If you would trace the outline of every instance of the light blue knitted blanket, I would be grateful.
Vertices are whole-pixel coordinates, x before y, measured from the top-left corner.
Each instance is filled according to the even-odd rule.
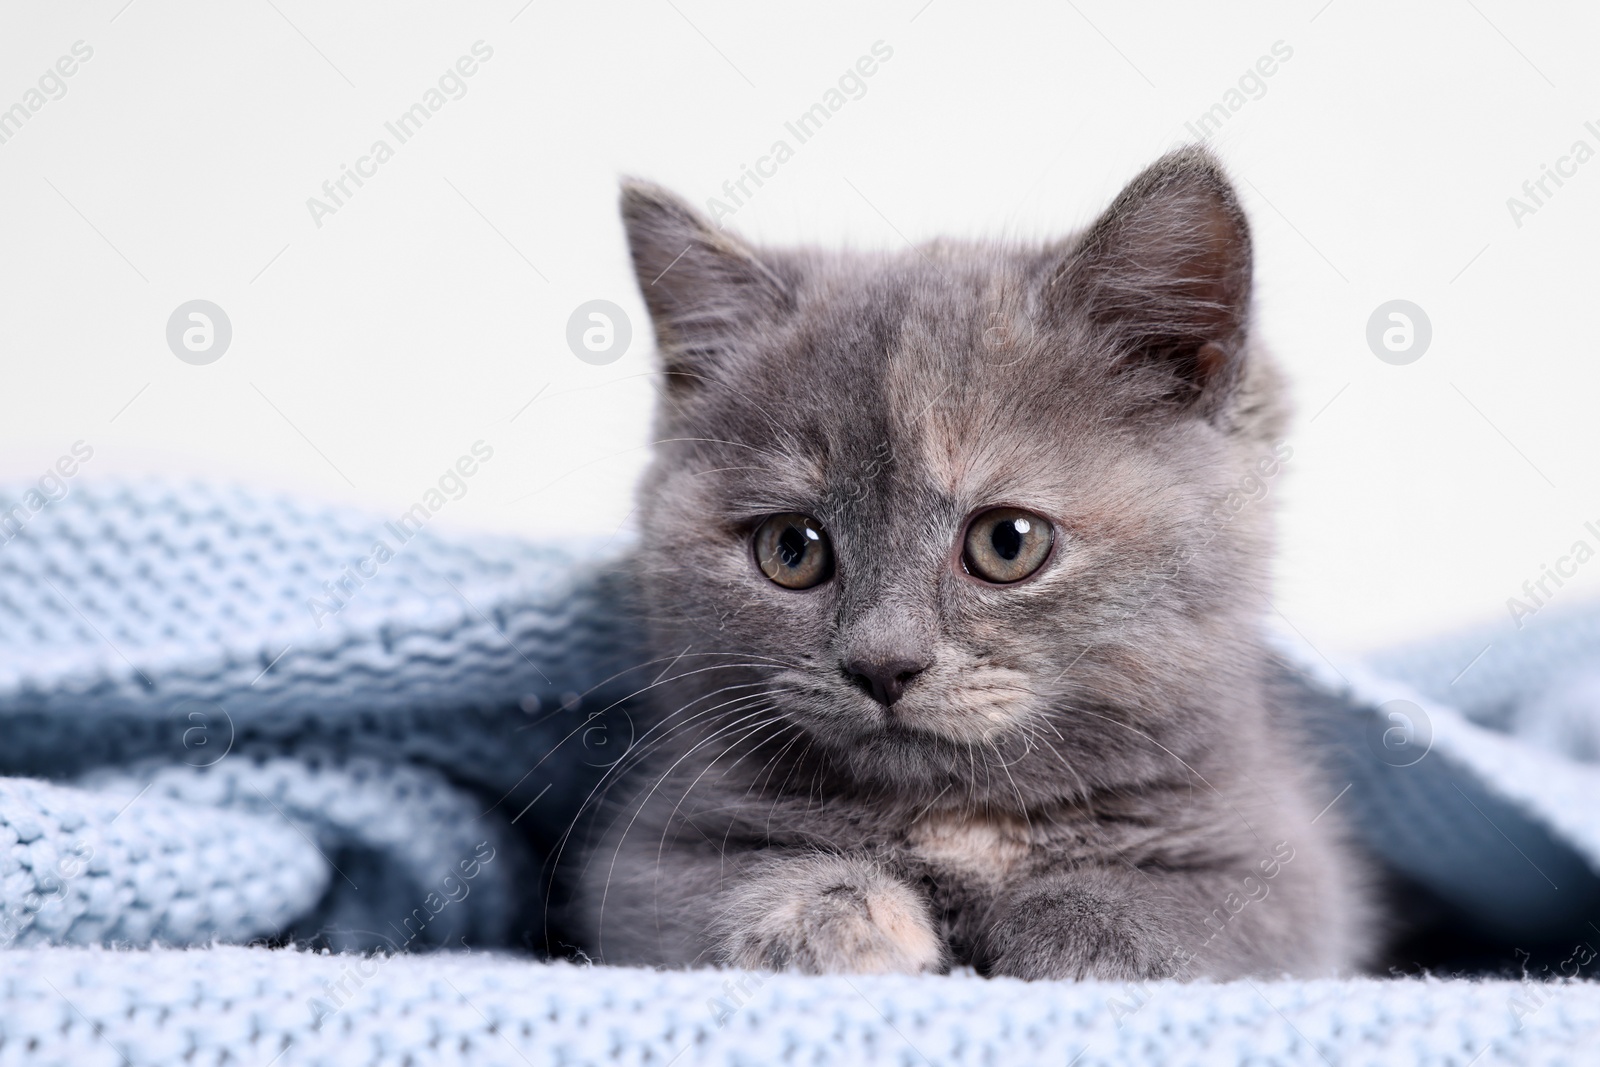
[[[1533,1062],[1600,1040],[1600,992],[1586,980],[1600,965],[1600,816],[1600,607],[1569,608],[1345,665],[1286,640],[1284,660],[1307,699],[1344,813],[1365,844],[1449,936],[1473,936],[1483,967],[1511,977],[1499,982],[1427,979],[1128,986],[987,981],[970,976],[870,980],[639,971],[540,963],[506,953],[544,945],[541,861],[599,775],[624,752],[632,733],[626,697],[660,670],[639,666],[622,574],[605,559],[499,539],[441,539],[428,530],[234,490],[146,485],[113,490],[80,488],[56,502],[0,494],[0,768],[0,1067],[13,1063],[822,1063]]]

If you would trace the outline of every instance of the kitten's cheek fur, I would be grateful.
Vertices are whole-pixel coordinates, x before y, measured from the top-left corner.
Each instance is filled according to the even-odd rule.
[[[812,975],[846,973],[865,974],[942,972],[947,966],[945,947],[934,928],[928,903],[914,889],[870,862],[832,855],[781,860],[732,889],[714,926],[719,963],[741,969],[793,970]]]

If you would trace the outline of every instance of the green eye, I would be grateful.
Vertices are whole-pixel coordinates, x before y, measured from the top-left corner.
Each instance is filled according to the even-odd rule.
[[[969,524],[964,547],[963,562],[968,572],[988,582],[1006,584],[1020,581],[1037,571],[1048,557],[1053,541],[1053,529],[1048,521],[1034,513],[1014,508],[995,508],[980,514]]]
[[[806,589],[817,585],[831,577],[833,570],[833,559],[831,543],[826,533],[814,519],[797,513],[786,513],[768,517],[756,530],[752,541],[756,562],[764,574],[775,583],[789,589]]]

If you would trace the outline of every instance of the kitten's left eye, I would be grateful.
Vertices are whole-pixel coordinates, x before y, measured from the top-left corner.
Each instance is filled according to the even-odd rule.
[[[756,530],[753,539],[753,548],[757,564],[765,575],[776,584],[791,589],[805,589],[819,584],[832,576],[833,560],[830,540],[819,524],[809,517],[795,512],[769,516]]]
[[[1020,581],[1037,571],[1048,556],[1053,542],[1053,530],[1049,522],[1036,514],[1017,508],[995,508],[979,515],[969,524],[963,554],[963,562],[969,573],[992,583],[1005,584]]]

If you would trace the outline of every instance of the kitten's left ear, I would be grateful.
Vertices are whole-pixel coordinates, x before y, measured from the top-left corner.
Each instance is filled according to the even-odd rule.
[[[1176,398],[1188,402],[1223,399],[1238,378],[1249,317],[1252,259],[1248,226],[1234,190],[1213,155],[1199,147],[1172,152],[1141,173],[1059,261],[1047,284],[1045,299],[1049,315],[1061,320],[1085,315],[1093,326],[1109,335],[1123,360],[1174,376]]]

